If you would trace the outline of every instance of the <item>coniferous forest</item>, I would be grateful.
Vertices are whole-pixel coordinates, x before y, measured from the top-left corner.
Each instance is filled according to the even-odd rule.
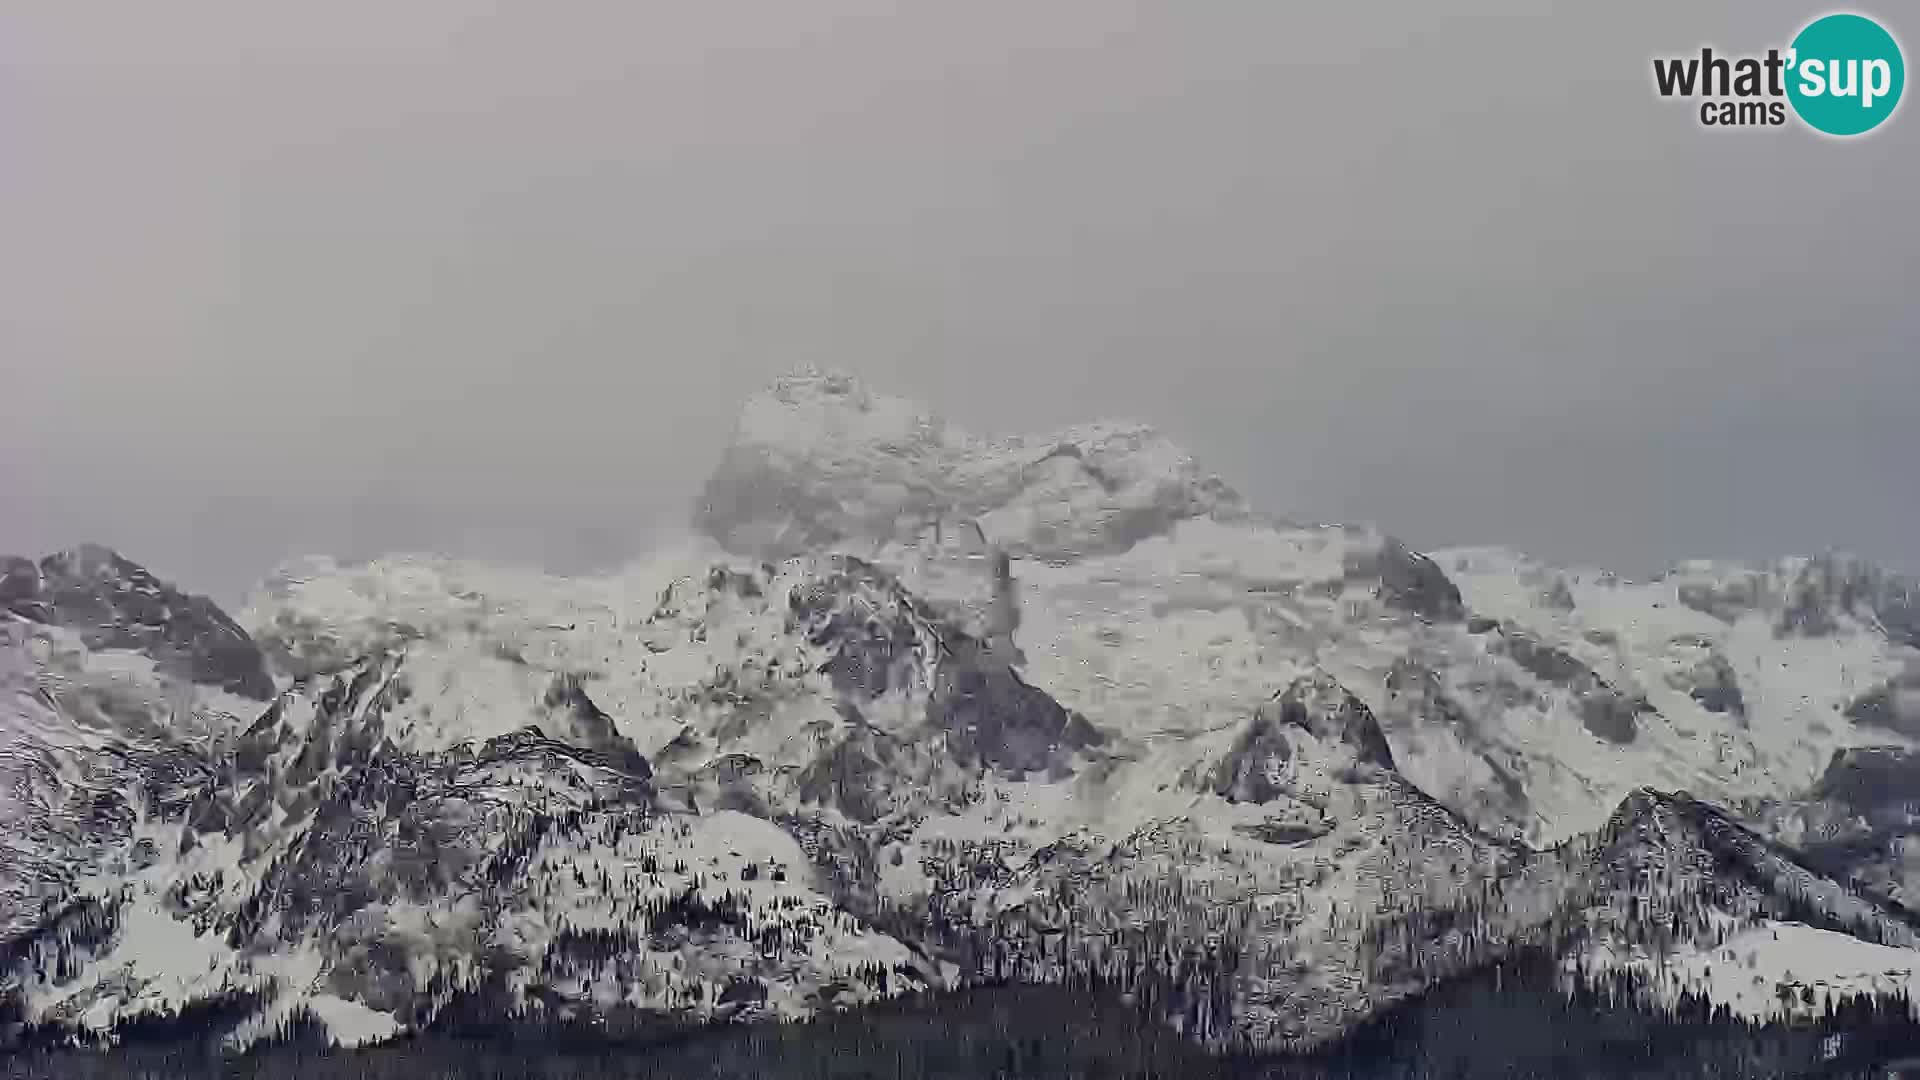
[[[800,1024],[753,1024],[703,1029],[640,1028],[612,1034],[602,1027],[448,1024],[395,1042],[359,1050],[329,1048],[318,1024],[297,1014],[273,1039],[235,1057],[208,1043],[204,1016],[147,1022],[112,1052],[45,1046],[24,1048],[0,1062],[7,1077],[22,1080],[169,1080],[180,1076],[234,1080],[526,1078],[596,1080],[682,1077],[727,1080],[854,1080],[858,1078],[1180,1078],[1184,1080],[1416,1080],[1488,1077],[1541,1078],[1764,1077],[1877,1078],[1920,1074],[1920,1029],[1905,998],[1858,996],[1796,1023],[1751,1024],[1706,1001],[1684,998],[1672,1009],[1650,1010],[1631,978],[1595,982],[1568,994],[1545,958],[1520,958],[1440,985],[1422,997],[1384,1012],[1333,1046],[1301,1056],[1212,1056],[1122,997],[1098,986],[1003,986],[905,998]]]

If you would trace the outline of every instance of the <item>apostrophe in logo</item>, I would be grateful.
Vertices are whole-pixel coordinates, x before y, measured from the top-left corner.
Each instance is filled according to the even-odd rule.
[[[1829,135],[1850,136],[1869,132],[1887,119],[1898,105],[1904,86],[1903,56],[1894,37],[1874,20],[1855,14],[1832,14],[1812,22],[1795,37],[1786,59],[1790,72],[1786,93],[1795,111],[1807,125]]]
[[[1859,14],[1841,13],[1820,17],[1801,29],[1787,49],[1769,48],[1764,55],[1724,57],[1707,46],[1696,56],[1657,58],[1653,61],[1656,91],[1663,97],[1700,98],[1698,121],[1708,127],[1784,126],[1790,114],[1820,133],[1842,137],[1862,134],[1878,127],[1896,110],[1904,88],[1904,61],[1897,41],[1880,23]]]

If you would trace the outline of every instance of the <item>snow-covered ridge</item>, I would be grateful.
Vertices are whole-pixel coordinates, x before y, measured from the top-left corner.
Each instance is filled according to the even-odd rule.
[[[1731,931],[1719,944],[1708,946],[1685,945],[1660,955],[1649,950],[1600,945],[1582,959],[1588,972],[1628,969],[1645,977],[1661,1001],[1672,1002],[1685,992],[1728,1006],[1737,1015],[1753,1019],[1816,1016],[1847,996],[1864,993],[1920,997],[1920,952],[1865,942],[1851,936],[1794,923],[1768,922]]]
[[[1087,970],[1145,978],[1195,1038],[1309,1045],[1444,975],[1526,942],[1635,954],[1649,931],[1622,866],[1683,866],[1675,895],[1739,931],[1792,916],[1907,952],[1901,916],[1840,882],[1904,882],[1902,845],[1920,826],[1885,788],[1912,774],[1908,708],[1920,686],[1908,583],[1847,559],[1796,560],[1763,569],[1691,563],[1649,583],[1542,565],[1499,548],[1421,554],[1370,527],[1291,527],[1264,519],[1150,428],[1107,423],[1036,438],[981,439],[837,374],[788,377],[749,403],[698,519],[706,534],[607,575],[567,578],[426,556],[291,562],[263,583],[237,621],[156,598],[177,595],[116,554],[6,564],[0,660],[0,769],[7,770],[5,868],[28,867],[6,910],[41,932],[7,954],[0,1003],[33,1019],[92,1028],[241,988],[245,1040],[305,1009],[346,1042],[460,1010],[589,1017],[623,1009],[788,1017],[973,975],[1049,979]],[[268,659],[271,691],[251,702],[193,674],[200,633]],[[95,633],[44,603],[47,565],[87,584],[67,610],[105,616],[118,631]],[[1647,786],[1741,809],[1783,855],[1696,803],[1642,793]],[[1151,971],[1141,958],[1225,954],[1243,966]],[[1737,852],[1749,879],[1719,880],[1712,852]],[[1707,949],[1705,930],[1666,946]]]
[[[257,699],[266,699],[273,689],[258,650],[241,629],[207,598],[184,594],[117,553],[98,544],[84,544],[34,562],[14,556],[0,556],[0,611],[30,622],[75,627],[91,648],[138,650],[181,677]]]
[[[1901,672],[1914,660],[1912,583],[1845,557],[1787,560],[1763,569],[1694,562],[1651,582],[1633,583],[1601,571],[1551,568],[1497,547],[1419,555],[1370,528],[1291,528],[1262,519],[1175,445],[1137,425],[1093,425],[1046,437],[986,439],[956,429],[916,404],[873,391],[845,374],[810,372],[783,379],[744,407],[734,443],[711,479],[699,522],[722,546],[750,556],[819,547],[855,550],[896,571],[923,597],[985,623],[984,562],[1010,554],[1017,641],[1030,678],[1107,728],[1190,732],[1257,706],[1305,666],[1326,665],[1380,716],[1401,766],[1433,795],[1479,822],[1547,845],[1599,824],[1628,790],[1651,783],[1727,799],[1774,798],[1809,785],[1838,749],[1920,736],[1920,696],[1904,692]]]

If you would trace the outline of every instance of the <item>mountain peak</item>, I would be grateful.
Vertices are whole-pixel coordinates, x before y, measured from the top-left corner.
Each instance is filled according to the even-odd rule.
[[[1763,613],[1771,620],[1778,636],[1825,637],[1850,624],[1874,629],[1891,641],[1920,649],[1920,582],[1853,555],[1831,552],[1819,556],[1782,558],[1763,565],[1690,560],[1677,565],[1660,579],[1673,585],[1683,605],[1731,623],[1747,613]]]
[[[983,437],[963,430],[908,399],[875,392],[846,372],[811,370],[784,376],[745,403],[731,444],[707,484],[695,517],[700,528],[733,552],[777,559],[821,548],[873,548],[890,543],[912,543],[931,522],[957,517],[976,519],[986,538],[1015,556],[1058,560],[1123,549],[1182,520],[1210,516],[1245,516],[1245,504],[1222,480],[1204,473],[1187,452],[1148,426],[1125,423],[1093,423],[1039,436]]]
[[[87,541],[45,557],[41,562],[58,567],[71,574],[97,576],[111,572],[125,574],[145,570],[109,546],[95,542]]]
[[[250,637],[209,599],[184,593],[104,544],[84,543],[32,562],[20,557],[0,557],[0,608],[28,621],[62,626],[78,631],[90,649],[131,649],[151,656],[161,667],[191,680],[264,701],[275,690],[261,653]]]
[[[295,1007],[319,1014],[333,1037],[444,1027],[796,1018],[898,992],[982,982],[1110,982],[1191,1037],[1225,1048],[1303,1049],[1474,965],[1541,948],[1563,973],[1595,956],[1709,959],[1728,931],[1781,959],[1789,921],[1919,973],[1920,922],[1843,882],[1904,882],[1917,722],[1911,587],[1847,558],[1692,568],[1650,583],[1543,565],[1501,548],[1423,555],[1373,528],[1270,522],[1151,426],[1106,421],[1034,436],[979,436],[839,370],[785,375],[748,400],[700,510],[701,537],[603,576],[568,578],[429,556],[289,563],[256,593],[244,625],[99,544],[1,564],[0,799],[41,809],[1,834],[0,1043],[20,1020],[106,1036],[254,994],[221,1037],[240,1045]],[[159,671],[271,697],[262,708],[185,688]]]

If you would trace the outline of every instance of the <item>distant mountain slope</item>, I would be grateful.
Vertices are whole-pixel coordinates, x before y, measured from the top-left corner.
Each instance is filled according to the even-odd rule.
[[[248,636],[208,598],[184,594],[106,547],[88,544],[32,562],[15,556],[0,556],[0,607],[28,622],[76,628],[90,649],[123,649],[145,653],[169,673],[264,701],[274,690],[260,653]]]

